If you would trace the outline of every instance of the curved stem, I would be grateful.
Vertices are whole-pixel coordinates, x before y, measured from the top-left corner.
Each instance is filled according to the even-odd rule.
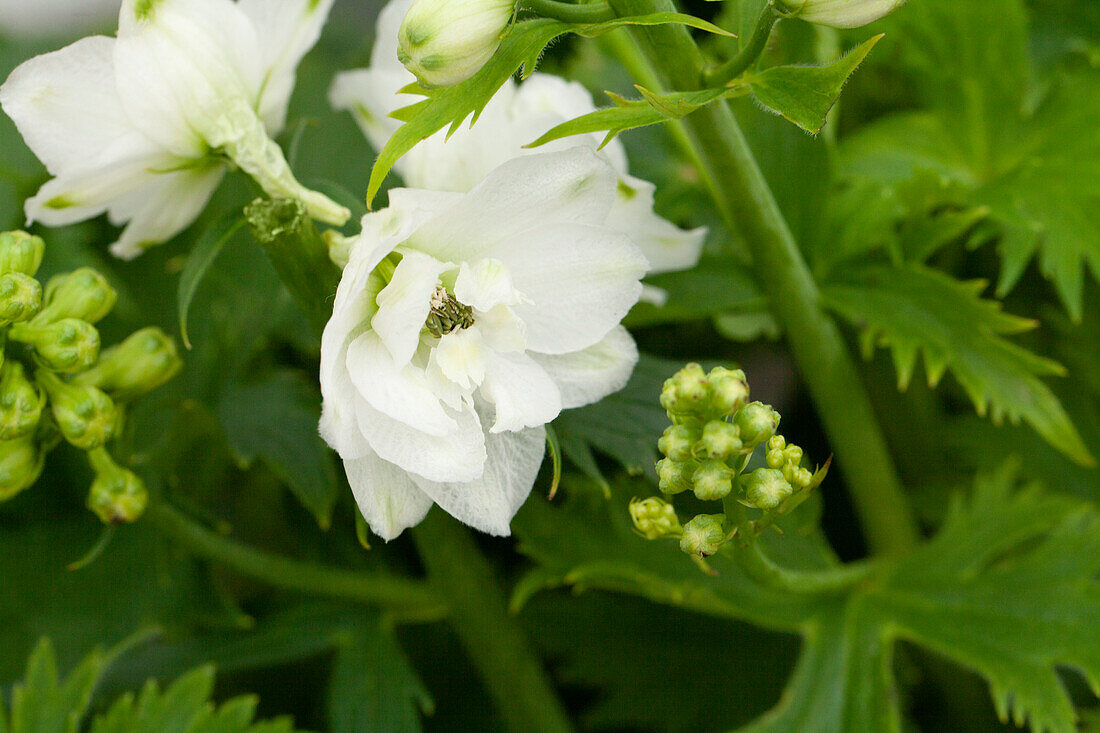
[[[426,583],[391,576],[373,575],[331,568],[268,554],[217,534],[196,523],[174,508],[162,503],[150,505],[147,515],[164,533],[196,555],[280,588],[363,603],[385,608],[402,621],[436,621],[446,616],[447,607]]]
[[[705,72],[704,79],[706,86],[711,87],[725,85],[740,75],[756,62],[765,49],[773,29],[780,17],[773,5],[769,2],[762,11],[749,41],[736,56],[720,66]]]
[[[835,323],[821,308],[819,291],[772,193],[727,103],[715,103],[683,119],[699,158],[719,185],[719,207],[728,214],[731,226],[741,232],[751,250],[758,282],[768,297],[772,312],[783,328],[800,371],[812,395],[850,489],[871,550],[890,553],[905,552],[919,541],[919,532],[870,401],[848,349]],[[665,25],[633,30],[646,58],[668,87],[683,90],[699,89],[703,82],[704,58],[689,34],[681,26]],[[620,16],[676,11],[671,0],[611,0]]]
[[[569,23],[597,23],[611,20],[616,16],[607,2],[596,2],[588,4],[577,4],[555,0],[519,0],[518,7],[535,13],[541,16]]]
[[[438,509],[433,509],[425,520],[412,530],[415,541],[433,582],[448,602],[452,627],[479,672],[486,689],[493,698],[508,728],[518,733],[542,731],[549,733],[566,733],[572,728],[540,661],[531,650],[523,631],[508,613],[505,597],[494,576],[494,571],[479,550],[467,530],[455,520]]]

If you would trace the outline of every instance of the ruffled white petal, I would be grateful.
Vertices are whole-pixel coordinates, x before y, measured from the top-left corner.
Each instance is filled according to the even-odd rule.
[[[425,517],[433,503],[432,499],[417,487],[407,472],[373,455],[368,454],[362,458],[344,461],[345,470],[354,496],[361,512],[373,532],[387,542],[395,538],[408,528],[416,525]]]
[[[434,365],[445,379],[459,386],[465,393],[479,386],[484,380],[490,355],[484,344],[481,331],[477,326],[464,329],[459,329],[443,336],[432,351],[431,358]]]
[[[562,396],[557,386],[544,369],[529,356],[521,354],[497,354],[489,360],[480,393],[494,406],[495,420],[489,431],[494,434],[506,431],[517,431],[546,424],[556,418],[562,408]]]
[[[654,212],[654,185],[647,181],[629,176],[623,176],[617,189],[618,195],[606,222],[608,227],[625,234],[636,244],[648,260],[651,274],[689,269],[698,264],[707,231],[705,227],[684,231]]]
[[[397,266],[389,283],[377,297],[378,309],[371,322],[373,330],[377,333],[397,364],[403,366],[410,361],[420,342],[420,335],[430,311],[430,300],[442,273],[453,266],[417,251],[403,251],[401,261]]]
[[[294,87],[297,67],[300,61],[317,42],[332,6],[334,0],[238,0],[237,6],[253,23],[260,46],[260,62],[264,71],[264,76],[256,109],[272,135],[277,134],[285,124],[288,104]]]
[[[469,482],[432,482],[413,477],[418,486],[443,509],[460,521],[480,531],[499,536],[510,536],[510,522],[531,492],[545,452],[545,429],[541,426],[516,433],[509,432],[490,434],[487,439],[487,456],[484,473],[479,479]]]
[[[348,347],[346,364],[353,384],[363,398],[374,408],[391,418],[430,435],[443,436],[457,429],[457,423],[445,410],[439,399],[431,390],[422,369],[417,369],[408,364],[399,367],[375,331],[369,331],[357,337]]]
[[[544,369],[560,390],[563,409],[570,409],[593,403],[622,389],[627,383],[638,360],[638,351],[635,342],[625,328],[617,326],[600,342],[584,350],[560,355],[531,354],[531,358]]]
[[[462,262],[454,287],[454,294],[459,301],[480,311],[487,312],[498,306],[512,306],[524,302],[525,298],[514,286],[512,279],[505,265],[497,259],[487,258],[472,264]]]

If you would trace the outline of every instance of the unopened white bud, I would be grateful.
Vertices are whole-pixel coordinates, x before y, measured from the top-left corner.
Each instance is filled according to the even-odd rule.
[[[398,60],[426,87],[450,86],[466,80],[480,70],[496,51],[515,11],[515,0],[415,0],[399,30]]]
[[[796,17],[812,23],[839,28],[852,28],[866,25],[883,17],[902,5],[906,0],[776,0],[776,6],[782,12],[792,17]]]

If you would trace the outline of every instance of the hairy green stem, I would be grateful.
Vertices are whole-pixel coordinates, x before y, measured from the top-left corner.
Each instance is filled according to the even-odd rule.
[[[493,570],[479,550],[467,530],[459,522],[435,508],[425,520],[413,529],[413,535],[431,579],[450,606],[450,623],[477,669],[488,692],[493,698],[508,728],[518,733],[544,732],[561,733],[572,730],[567,717],[539,660],[531,650],[525,634],[508,612],[505,597],[495,578]]]
[[[727,103],[715,103],[685,118],[685,125],[700,159],[719,186],[720,207],[730,215],[730,224],[742,233],[752,253],[758,281],[768,297],[773,314],[783,328],[803,378],[809,388],[850,489],[870,547],[875,552],[895,553],[907,551],[919,541],[919,532],[864,385],[859,380],[857,368],[834,321],[821,308],[819,291],[772,193]],[[670,88],[689,91],[702,87],[705,60],[688,32],[681,26],[665,25],[634,29],[635,37],[652,67]],[[623,16],[676,11],[671,0],[612,0],[613,7]]]
[[[711,87],[725,85],[750,68],[759,58],[765,49],[774,27],[780,16],[770,2],[764,7],[751,37],[748,42],[737,55],[725,63],[704,73],[704,81],[706,86]]]
[[[269,554],[222,536],[200,525],[166,503],[154,503],[149,508],[146,515],[159,529],[193,554],[279,588],[367,604],[391,611],[398,621],[438,621],[446,616],[447,608],[436,592],[425,583],[394,576],[361,573],[326,567]]]
[[[541,16],[569,23],[595,23],[607,21],[614,18],[615,14],[606,2],[596,2],[588,4],[577,4],[555,0],[519,0],[518,7],[535,13]]]

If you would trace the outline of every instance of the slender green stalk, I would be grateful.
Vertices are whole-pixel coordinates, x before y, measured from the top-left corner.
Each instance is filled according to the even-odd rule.
[[[704,79],[707,86],[713,87],[727,84],[752,66],[762,54],[766,47],[772,31],[780,16],[776,11],[773,5],[769,2],[764,8],[759,18],[749,41],[736,56],[725,63],[704,73]]]
[[[436,621],[446,616],[447,607],[426,583],[393,576],[371,575],[321,566],[265,553],[215,533],[196,523],[172,507],[162,503],[150,505],[147,515],[163,532],[195,555],[220,564],[279,588],[369,604],[392,612],[401,621]]]
[[[821,308],[819,291],[769,187],[727,103],[715,103],[684,119],[690,138],[710,176],[719,183],[720,207],[731,216],[730,224],[742,233],[752,253],[757,279],[769,299],[772,312],[782,326],[802,375],[810,390],[852,494],[869,544],[874,552],[898,553],[913,547],[920,536],[867,393],[836,324]],[[692,90],[702,87],[705,60],[689,34],[680,26],[666,25],[634,29],[635,38],[657,74],[673,89]],[[611,0],[620,16],[676,11],[672,0]]]
[[[533,12],[541,16],[570,23],[595,23],[607,21],[614,18],[615,14],[606,2],[595,2],[587,4],[577,4],[555,0],[520,0],[519,7]]]
[[[508,612],[505,598],[489,565],[464,526],[436,508],[412,532],[431,579],[450,606],[450,620],[454,630],[479,672],[486,689],[493,698],[508,728],[518,733],[563,733],[572,729],[540,662],[531,650],[525,635]]]

